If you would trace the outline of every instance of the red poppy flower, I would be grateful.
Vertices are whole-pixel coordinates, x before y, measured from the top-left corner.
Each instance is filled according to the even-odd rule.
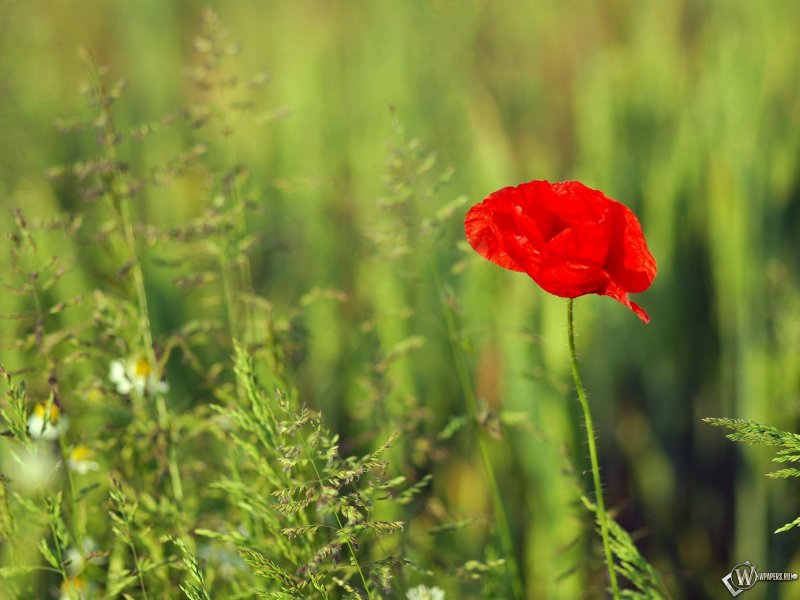
[[[495,192],[469,210],[465,219],[466,237],[473,248],[485,258],[504,268],[527,273],[543,290],[558,296],[572,298],[593,293],[613,298],[633,310],[646,324],[649,320],[647,313],[630,299],[628,294],[645,291],[651,284],[656,274],[656,263],[648,248],[638,219],[626,206],[576,181],[553,183],[545,181],[532,181],[515,187],[507,187]]]

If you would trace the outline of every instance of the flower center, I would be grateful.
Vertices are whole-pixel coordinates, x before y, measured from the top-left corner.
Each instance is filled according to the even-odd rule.
[[[34,413],[38,416],[44,420],[50,421],[54,423],[58,421],[60,413],[58,406],[54,404],[51,404],[48,411],[48,407],[46,403],[38,403],[34,409]]]
[[[71,453],[71,459],[76,462],[81,462],[89,460],[92,456],[92,452],[87,446],[82,445],[75,447]]]
[[[146,359],[140,359],[135,363],[134,370],[135,375],[139,377],[145,377],[151,373],[152,369],[149,363]]]

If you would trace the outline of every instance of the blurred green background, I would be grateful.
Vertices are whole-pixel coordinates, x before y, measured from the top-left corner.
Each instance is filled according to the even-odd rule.
[[[660,270],[652,288],[636,299],[653,318],[647,327],[616,302],[594,296],[580,299],[576,307],[580,358],[596,417],[608,502],[678,598],[725,598],[720,579],[735,564],[748,559],[766,571],[800,571],[797,530],[775,536],[770,532],[800,513],[797,484],[766,480],[769,454],[735,446],[699,419],[708,415],[751,418],[797,432],[800,408],[800,3],[792,0],[551,1],[323,0],[213,2],[0,0],[0,222],[8,224],[14,205],[38,216],[74,211],[81,205],[73,189],[47,181],[47,168],[91,154],[91,139],[60,135],[53,121],[86,112],[79,88],[87,73],[77,48],[83,47],[130,86],[115,110],[123,126],[158,119],[193,100],[187,72],[203,10],[210,5],[242,49],[238,62],[244,74],[267,69],[270,82],[258,97],[265,111],[290,110],[288,118],[245,124],[210,154],[222,164],[244,163],[266,209],[251,225],[265,240],[254,259],[254,285],[282,312],[315,287],[343,290],[348,301],[313,303],[304,314],[294,372],[303,397],[348,439],[353,416],[365,410],[361,380],[371,349],[360,325],[382,315],[375,337],[384,349],[415,334],[427,344],[393,364],[395,412],[411,403],[429,411],[432,433],[465,411],[428,262],[433,261],[460,304],[459,319],[477,392],[493,410],[522,411],[533,425],[490,444],[507,503],[531,597],[579,598],[584,583],[568,545],[582,534],[575,490],[563,476],[563,443],[581,472],[589,462],[568,373],[565,301],[542,293],[527,277],[500,269],[460,249],[462,211],[457,212],[425,250],[394,261],[374,253],[366,235],[375,227],[400,227],[381,205],[398,128],[438,155],[437,169],[453,166],[454,176],[432,194],[420,194],[402,226],[410,227],[462,194],[473,204],[500,187],[534,179],[578,179],[629,205],[639,217]],[[433,492],[452,515],[488,514],[490,507],[480,463],[468,443],[437,458],[413,456],[392,466],[400,472],[434,472]],[[199,213],[201,203],[190,183],[145,193],[137,210],[141,218],[168,227]],[[154,268],[150,283],[157,329],[168,330],[188,317],[169,280]],[[129,159],[141,168],[189,144],[190,134],[177,126],[130,150]],[[761,584],[747,598],[800,597],[800,584]],[[456,542],[479,549],[485,540],[467,534]],[[14,322],[2,322],[0,334],[17,336]],[[13,312],[15,299],[0,299],[1,313]],[[93,286],[91,264],[76,264]],[[9,352],[3,360],[15,369],[20,358]]]

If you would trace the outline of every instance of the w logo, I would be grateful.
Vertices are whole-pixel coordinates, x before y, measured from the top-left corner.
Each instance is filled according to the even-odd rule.
[[[745,561],[744,563],[736,565],[722,580],[723,583],[733,597],[737,596],[743,592],[753,587],[759,578],[755,565],[751,565],[750,561]]]

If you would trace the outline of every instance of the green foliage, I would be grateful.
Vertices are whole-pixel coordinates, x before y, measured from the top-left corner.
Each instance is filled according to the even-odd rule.
[[[607,514],[607,523],[610,539],[610,547],[615,563],[616,572],[623,577],[632,585],[633,589],[621,589],[621,596],[633,600],[669,600],[671,597],[656,571],[640,553],[628,532],[619,525],[612,515]],[[582,496],[581,501],[592,514],[596,514],[596,506],[587,498]]]
[[[261,576],[272,582],[266,589],[278,597],[306,597],[313,589],[325,598],[357,575],[364,594],[372,598],[372,586],[383,592],[390,592],[392,576],[384,567],[389,560],[395,568],[404,562],[389,554],[365,565],[362,547],[368,544],[384,547],[383,539],[404,530],[403,522],[375,520],[372,515],[376,502],[388,500],[391,489],[402,483],[403,478],[396,478],[390,483],[383,478],[387,465],[383,458],[395,436],[372,452],[359,458],[339,456],[338,438],[327,431],[318,415],[298,405],[296,391],[277,381],[270,372],[266,376],[273,386],[269,392],[259,383],[252,358],[238,347],[235,362],[237,381],[247,400],[247,405],[237,407],[234,398],[228,398],[227,406],[215,406],[216,411],[225,425],[218,434],[230,440],[239,452],[231,455],[232,477],[213,482],[211,486],[224,492],[231,503],[246,515],[246,530],[212,531],[202,530],[197,533],[228,541],[237,547],[242,558]],[[351,583],[346,586],[361,598]]]
[[[13,384],[11,374],[0,364],[0,376],[2,376],[6,388],[5,395],[5,402],[0,409],[0,416],[8,427],[7,431],[3,432],[3,435],[12,437],[24,443],[30,443],[30,435],[28,431],[28,414],[25,403],[25,385],[23,380],[19,385]]]
[[[704,421],[712,425],[729,429],[733,432],[726,434],[727,438],[734,441],[756,446],[764,446],[777,448],[776,453],[772,460],[779,464],[800,461],[800,435],[790,432],[783,431],[771,426],[749,420],[725,418],[705,418]],[[800,477],[800,469],[790,467],[780,469],[767,473],[767,477],[778,479],[796,478]],[[800,525],[800,517],[775,530],[774,533],[780,533],[788,531]]]
[[[72,136],[89,133],[97,144],[92,154],[50,169],[50,179],[77,194],[81,207],[69,216],[37,220],[15,210],[7,284],[15,290],[27,310],[7,315],[20,330],[16,359],[27,367],[13,371],[0,367],[6,394],[0,410],[6,429],[7,454],[26,470],[26,478],[3,476],[0,499],[4,575],[16,592],[58,586],[64,594],[110,597],[162,597],[181,592],[192,600],[211,597],[332,598],[379,598],[403,595],[397,579],[416,551],[403,517],[413,516],[428,493],[433,474],[422,474],[408,485],[406,475],[389,476],[389,456],[399,434],[392,430],[362,438],[362,454],[341,456],[339,439],[303,401],[291,378],[290,352],[297,341],[296,322],[323,300],[348,301],[340,291],[314,286],[282,313],[255,290],[251,256],[263,241],[251,225],[265,209],[248,188],[248,172],[242,165],[223,166],[217,161],[236,126],[259,108],[251,98],[265,78],[243,84],[229,65],[237,53],[212,13],[206,13],[192,77],[199,95],[188,109],[131,128],[119,125],[117,111],[128,84],[109,80],[110,71],[82,53],[90,78],[84,89],[91,113],[60,124]],[[141,209],[147,195],[194,182],[199,175],[204,199],[195,217],[164,227],[147,221]],[[369,358],[366,366],[375,397],[387,398],[394,386],[393,366],[425,346],[423,336],[410,333]],[[132,158],[137,151],[146,153],[152,138],[180,125],[181,117],[198,140],[151,165],[141,165]],[[176,268],[180,275],[167,277],[173,302],[186,302],[187,319],[162,323],[152,289]],[[463,568],[453,566],[450,575],[461,580],[483,580],[504,561],[470,559]],[[433,189],[416,185],[414,177],[427,177],[436,161],[427,153],[424,168],[401,176],[430,202]],[[416,235],[412,195],[400,190],[406,218],[406,234]],[[427,234],[439,230],[461,200],[425,224]],[[21,531],[35,541],[39,556],[17,542]],[[90,272],[72,271],[90,256],[94,261]],[[419,141],[408,147],[416,157]],[[411,421],[403,433],[415,432]]]
[[[188,572],[188,581],[179,587],[190,600],[210,600],[211,597],[205,583],[203,575],[199,568],[196,556],[192,552],[183,540],[166,537],[164,541],[170,541],[176,544],[180,550],[183,556],[184,563]]]

